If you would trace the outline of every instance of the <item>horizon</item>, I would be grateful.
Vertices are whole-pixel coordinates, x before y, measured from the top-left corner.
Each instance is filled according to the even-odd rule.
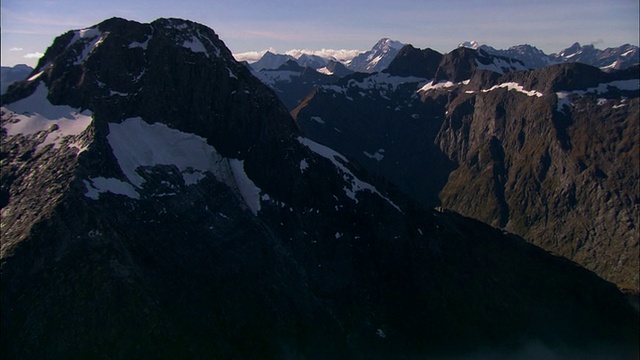
[[[2,2],[1,66],[24,64],[35,67],[39,59],[56,37],[68,31],[90,27],[112,17],[120,17],[139,22],[148,23],[158,18],[174,17],[194,21],[212,28],[235,56],[248,53],[261,53],[267,50],[283,54],[288,52],[304,50],[332,52],[338,50],[348,53],[368,51],[379,39],[387,37],[420,48],[430,48],[445,54],[466,41],[474,41],[500,49],[523,44],[533,45],[547,54],[558,53],[576,42],[602,49],[628,44],[639,46],[640,28],[638,17],[640,7],[636,0],[599,1],[595,0],[581,1],[570,0],[559,4],[547,0],[535,3],[467,0],[450,1],[445,4],[431,2],[417,3],[407,0],[395,2],[392,6],[379,0],[343,2],[330,0],[320,3],[278,0],[267,3],[242,0],[207,3],[194,0],[186,0],[178,4],[167,0],[130,2],[115,0],[107,4],[84,1],[80,7],[72,0],[6,0]]]

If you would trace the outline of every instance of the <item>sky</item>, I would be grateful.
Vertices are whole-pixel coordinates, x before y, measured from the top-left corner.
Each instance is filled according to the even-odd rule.
[[[264,1],[258,0],[111,0],[107,1],[85,0],[1,0],[1,65],[8,66],[23,63],[33,66],[55,37],[69,30],[88,27],[115,16],[147,23],[161,17],[174,17],[187,19],[212,27],[234,54],[260,51],[266,49],[282,53],[294,49],[318,50],[323,49],[369,50],[380,38],[387,37],[422,48],[431,48],[443,53],[449,52],[462,42],[473,40],[499,49],[525,43],[536,46],[548,54],[558,52],[576,42],[583,45],[592,44],[599,48],[616,47],[627,43],[639,45],[639,0],[578,0],[550,1],[446,0],[442,1],[390,0],[317,0],[309,1],[275,0]]]

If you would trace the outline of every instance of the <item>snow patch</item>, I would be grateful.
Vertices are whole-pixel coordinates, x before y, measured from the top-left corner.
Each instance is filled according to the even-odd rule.
[[[88,57],[106,38],[109,34],[109,32],[102,33],[98,28],[90,28],[77,31],[69,46],[75,43],[81,39],[87,39],[87,44],[85,44],[82,53],[79,55],[73,65],[78,65],[84,62]]]
[[[108,192],[119,195],[124,195],[133,199],[138,199],[141,197],[131,184],[115,178],[110,178],[98,177],[89,179],[89,181],[83,180],[84,183],[87,190],[85,196],[98,201],[100,194]]]
[[[316,122],[317,122],[321,124],[325,124],[325,122],[321,117],[317,116],[313,116],[309,119]]]
[[[309,165],[306,159],[302,159],[300,163],[300,171],[303,172],[309,167]]]
[[[563,91],[555,92],[558,99],[557,107],[557,111],[560,112],[564,110],[565,106],[570,107],[574,104],[570,100],[570,96],[582,96],[588,94],[593,94],[602,95],[608,93],[611,89],[615,89],[619,91],[640,91],[640,79],[631,79],[629,80],[620,80],[607,83],[600,83],[598,86],[589,88],[585,90]],[[600,104],[600,100],[598,100],[598,104]]]
[[[175,165],[181,172],[186,184],[192,184],[202,179],[204,172],[211,172],[221,181],[228,177],[223,159],[212,146],[208,145],[205,139],[194,134],[185,133],[160,123],[148,124],[140,118],[130,118],[120,123],[109,123],[110,134],[106,137],[123,172],[129,181],[139,189],[145,181],[136,171],[139,166]]]
[[[442,81],[434,84],[433,81],[419,89],[420,92],[426,92],[432,90],[452,87],[456,85],[454,82],[448,81]]]
[[[6,130],[8,136],[13,136],[18,134],[27,135],[49,130],[53,127],[55,129],[48,134],[44,142],[37,146],[40,147],[50,144],[54,144],[54,148],[57,148],[65,137],[79,135],[88,127],[92,120],[92,116],[91,112],[87,110],[80,112],[76,109],[64,105],[60,106],[51,104],[47,98],[48,90],[42,82],[32,95],[28,97],[2,107],[2,110],[10,116],[11,120],[4,122],[3,126]]]
[[[565,108],[566,107],[570,108],[573,105],[570,99],[571,92],[563,91],[556,93],[558,100],[556,109],[558,112],[562,112]]]
[[[197,37],[193,36],[191,39],[185,40],[182,44],[182,46],[190,50],[195,53],[204,53],[207,57],[209,56],[207,51],[204,45]]]
[[[238,192],[254,215],[260,210],[260,190],[247,175],[244,169],[244,161],[233,159],[223,158],[215,149],[207,143],[206,139],[194,134],[182,132],[161,123],[150,124],[138,117],[126,119],[121,123],[109,123],[109,133],[107,139],[121,169],[131,184],[137,188],[141,188],[145,180],[138,173],[138,168],[144,166],[173,165],[179,169],[186,185],[192,185],[197,183],[205,177],[205,173],[211,173],[221,182]]]
[[[35,80],[41,76],[44,72],[44,70],[41,71],[35,74],[27,79],[28,82],[31,82]]]
[[[509,83],[504,83],[491,87],[490,89],[482,90],[484,93],[492,91],[501,88],[506,88],[508,91],[513,90],[527,95],[528,96],[533,97],[531,96],[542,97],[543,93],[533,90],[529,90],[531,91],[525,90],[522,86],[517,83],[513,82],[507,82]]]
[[[316,71],[322,74],[329,75],[333,75],[334,73],[325,66],[325,67],[320,68],[316,69]]]
[[[147,50],[147,48],[149,41],[151,38],[151,36],[150,36],[143,42],[133,42],[130,44],[129,44],[128,48],[142,48],[143,50]]]
[[[255,185],[251,179],[249,178],[244,169],[244,160],[230,159],[229,162],[233,176],[235,180],[235,183],[242,197],[247,205],[254,215],[257,215],[258,211],[261,209],[260,196],[261,189]]]
[[[378,149],[375,153],[371,154],[365,151],[363,151],[364,155],[372,159],[379,161],[383,160],[385,150],[383,149]]]
[[[460,85],[465,85],[469,84],[470,80],[471,79],[469,79],[456,83],[455,83],[451,81],[441,81],[437,83],[434,83],[434,81],[432,81],[419,88],[417,92],[420,93],[425,93],[429,91],[448,88]]]
[[[483,70],[487,70],[495,72],[501,74],[505,74],[503,73],[511,71],[530,70],[520,63],[516,61],[510,62],[504,59],[498,58],[494,58],[490,64],[484,64],[477,59],[475,59],[476,64],[478,69]]]

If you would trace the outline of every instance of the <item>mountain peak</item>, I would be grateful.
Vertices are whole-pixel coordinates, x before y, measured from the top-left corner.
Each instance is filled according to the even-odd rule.
[[[386,37],[379,40],[374,47],[374,48],[387,49],[392,49],[399,50],[405,45],[399,41],[393,40],[390,38]]]
[[[358,72],[364,72],[369,73],[382,71],[389,65],[403,46],[405,45],[398,41],[392,40],[389,38],[382,38],[368,51],[360,54],[352,59],[348,66],[352,70]]]
[[[472,41],[466,41],[462,43],[458,44],[458,47],[462,47],[469,48],[476,50],[483,45],[479,44],[476,40],[470,40]]]
[[[443,55],[434,50],[428,48],[423,50],[416,48],[409,44],[402,48],[384,72],[388,72],[392,75],[401,76],[415,76],[430,79],[434,77]]]
[[[70,31],[56,38],[41,60],[35,72],[22,86],[33,92],[40,81],[48,87],[48,97],[53,104],[65,104],[75,108],[91,110],[97,118],[115,122],[134,117],[140,117],[150,122],[161,122],[173,127],[208,138],[220,153],[240,157],[261,138],[273,135],[282,124],[287,130],[279,134],[286,137],[295,131],[295,124],[288,119],[287,111],[272,92],[250,73],[246,67],[236,61],[229,50],[212,29],[194,22],[178,19],[158,19],[148,25],[115,17],[88,28]],[[271,115],[243,114],[231,110],[228,104],[248,101],[250,88],[252,100],[271,104],[270,109],[275,110]],[[28,93],[14,92],[2,97],[4,102],[14,101]],[[176,99],[181,99],[181,106],[166,107]],[[224,103],[211,100],[221,98],[220,90],[228,100]],[[168,69],[179,76],[174,78],[165,76]],[[263,122],[275,121],[267,129]]]

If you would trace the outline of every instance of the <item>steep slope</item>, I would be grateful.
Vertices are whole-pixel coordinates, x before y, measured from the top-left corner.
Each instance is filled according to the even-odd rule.
[[[434,206],[441,202],[446,207],[524,236],[530,241],[576,261],[623,287],[638,289],[638,227],[637,220],[638,188],[638,67],[608,74],[593,67],[577,63],[551,66],[533,71],[501,72],[511,69],[506,65],[519,63],[499,58],[489,61],[479,59],[488,55],[468,48],[459,48],[443,57],[432,81],[422,86],[408,80],[393,93],[382,92],[387,104],[373,95],[348,103],[348,87],[334,88],[332,94],[317,90],[293,113],[301,127],[310,138],[329,145],[358,161],[371,171],[388,179],[426,205]],[[388,67],[408,69],[401,74],[410,75],[412,70],[423,72],[418,65],[400,67],[404,59],[399,57]],[[350,129],[345,135],[321,129]],[[372,159],[365,159],[362,154],[370,154]],[[329,101],[343,105],[328,106]],[[313,120],[319,117],[322,123]]]
[[[638,127],[638,76],[637,69],[609,76],[589,66],[578,64],[567,64],[554,66],[529,73],[519,73],[499,79],[494,91],[481,90],[449,102],[447,107],[452,116],[442,127],[438,142],[460,166],[449,176],[449,180],[441,195],[444,206],[520,234],[540,246],[566,256],[624,287],[638,288],[638,234],[637,213],[639,172],[637,158],[640,133]],[[484,189],[490,193],[479,193],[476,189]]]
[[[559,258],[502,231],[449,212],[424,211],[389,186],[369,178],[339,153],[302,136],[275,94],[238,62],[210,28],[179,19],[160,19],[146,25],[120,19],[110,19],[91,28],[69,32],[55,39],[29,80],[23,82],[2,98],[2,310],[2,358],[310,358],[407,358],[463,355],[482,351],[513,357],[532,344],[559,356],[594,354],[637,356],[638,316],[615,287],[567,260]]]

